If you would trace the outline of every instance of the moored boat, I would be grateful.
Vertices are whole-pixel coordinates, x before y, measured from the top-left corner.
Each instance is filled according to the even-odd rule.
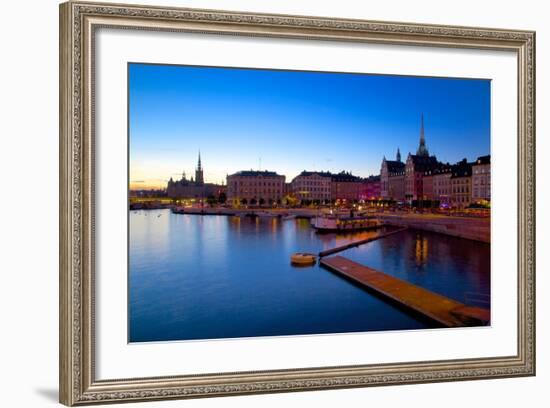
[[[184,208],[183,206],[175,206],[170,210],[175,214],[183,214],[185,213]]]
[[[383,224],[376,218],[372,216],[353,216],[345,217],[334,215],[327,215],[325,216],[319,216],[312,219],[312,227],[316,229],[319,232],[329,232],[352,231],[380,228]]]

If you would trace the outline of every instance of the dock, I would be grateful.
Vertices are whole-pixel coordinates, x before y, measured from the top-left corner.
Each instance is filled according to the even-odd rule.
[[[319,252],[318,255],[320,258],[340,252],[345,250],[365,244],[403,231],[407,229],[407,227],[403,227],[396,230],[381,234],[368,238],[354,241],[343,245]],[[384,226],[376,226],[376,228],[380,228]]]
[[[446,327],[460,327],[490,324],[490,311],[479,307],[469,306],[384,273],[337,255],[332,257],[320,259],[320,264],[330,270],[346,277],[384,297],[393,301]]]

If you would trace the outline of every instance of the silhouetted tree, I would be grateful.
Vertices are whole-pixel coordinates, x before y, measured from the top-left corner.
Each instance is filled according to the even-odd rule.
[[[209,195],[206,200],[209,206],[212,207],[216,204],[217,201],[214,195]]]

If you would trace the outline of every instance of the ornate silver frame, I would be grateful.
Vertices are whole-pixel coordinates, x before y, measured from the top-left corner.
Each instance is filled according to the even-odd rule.
[[[526,31],[384,22],[282,15],[256,14],[222,11],[76,2],[60,4],[60,402],[68,405],[292,391],[445,381],[527,376],[535,375],[535,32]],[[518,226],[518,347],[516,355],[487,358],[372,365],[308,368],[303,369],[128,379],[96,380],[94,373],[94,192],[93,53],[95,29],[105,26],[123,28],[345,41],[373,42],[386,44],[439,46],[513,51],[517,54],[518,72]]]

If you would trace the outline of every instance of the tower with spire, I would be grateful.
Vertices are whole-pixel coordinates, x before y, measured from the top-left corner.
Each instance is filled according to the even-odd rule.
[[[198,158],[198,162],[197,167],[195,171],[195,183],[198,185],[203,185],[204,183],[203,171],[201,161],[200,151],[199,149]]]
[[[417,156],[425,157],[429,157],[429,152],[425,144],[424,120],[423,112],[421,115],[421,120],[420,137],[419,146],[416,153]]]
[[[401,155],[399,147],[398,147],[396,156],[396,160],[397,162],[401,162]]]

